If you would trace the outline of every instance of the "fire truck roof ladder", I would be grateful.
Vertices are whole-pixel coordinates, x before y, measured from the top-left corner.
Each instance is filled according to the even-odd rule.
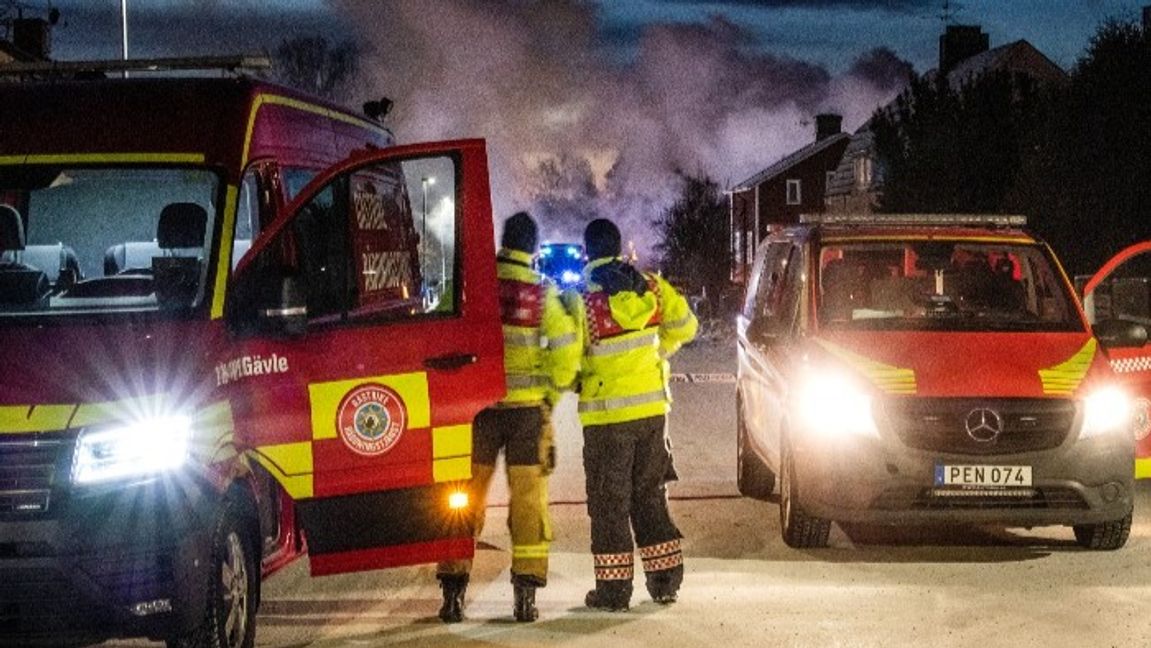
[[[887,213],[880,214],[870,213],[853,214],[845,213],[819,213],[815,214],[800,214],[799,223],[812,224],[855,225],[866,226],[964,226],[1008,228],[1017,228],[1026,226],[1027,221],[1026,216],[1020,215],[990,214],[960,214],[938,213],[921,214]]]
[[[14,62],[0,65],[0,76],[112,73],[121,72],[210,71],[220,71],[228,73],[271,69],[271,59],[262,55],[233,55],[227,56],[184,57],[118,60],[66,61]]]

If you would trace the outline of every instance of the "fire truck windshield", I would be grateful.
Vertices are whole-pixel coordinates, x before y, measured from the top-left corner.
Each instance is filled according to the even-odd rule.
[[[996,331],[1078,331],[1084,328],[1058,269],[1041,246],[1028,243],[989,243],[959,240],[903,241],[831,241],[822,247],[819,260],[819,319],[824,326],[857,329],[950,330]]]
[[[190,168],[68,167],[32,165],[0,168],[0,318],[77,313],[129,312],[192,307],[203,300],[219,191],[219,176],[211,170]]]

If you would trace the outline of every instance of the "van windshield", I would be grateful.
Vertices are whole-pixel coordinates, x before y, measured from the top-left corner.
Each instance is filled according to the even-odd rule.
[[[819,255],[819,318],[822,325],[838,328],[865,329],[996,331],[1081,331],[1084,326],[1058,269],[1041,245],[1022,243],[991,243],[938,239],[910,241],[870,241],[826,242]]]
[[[27,316],[124,312],[191,308],[203,302],[220,178],[207,169],[123,167],[65,167],[32,165],[0,167],[0,318],[22,318]]]

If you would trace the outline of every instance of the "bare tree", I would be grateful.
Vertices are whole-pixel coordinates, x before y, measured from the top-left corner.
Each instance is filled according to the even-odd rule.
[[[710,177],[701,173],[693,175],[678,170],[682,193],[654,224],[664,237],[656,247],[662,257],[661,268],[672,280],[681,284],[691,293],[706,296],[709,307],[713,310],[721,306],[729,285],[730,251],[728,246],[729,236],[729,223],[727,206],[718,186]]]
[[[355,76],[359,65],[359,47],[352,41],[331,44],[324,36],[303,36],[283,40],[274,52],[274,76],[279,82],[319,96],[335,100],[342,99],[348,82]]]

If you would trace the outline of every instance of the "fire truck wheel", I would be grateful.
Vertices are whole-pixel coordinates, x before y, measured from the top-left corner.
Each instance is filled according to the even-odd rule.
[[[795,548],[819,548],[827,546],[832,521],[808,515],[802,508],[798,499],[799,494],[796,487],[794,456],[785,437],[781,444],[780,506],[781,533],[786,545]]]
[[[1077,525],[1073,527],[1075,537],[1078,544],[1082,547],[1094,550],[1115,550],[1124,546],[1128,538],[1132,523],[1133,513],[1129,512],[1124,518],[1097,524]]]
[[[209,564],[206,613],[201,623],[184,635],[168,641],[169,648],[251,648],[254,643],[256,612],[259,599],[260,575],[255,549],[256,545],[249,525],[245,525],[237,504],[229,500],[222,508],[216,523],[211,559]]]
[[[737,486],[741,495],[756,499],[767,500],[775,489],[775,474],[767,467],[750,446],[741,399],[737,396],[736,410],[737,424]]]

